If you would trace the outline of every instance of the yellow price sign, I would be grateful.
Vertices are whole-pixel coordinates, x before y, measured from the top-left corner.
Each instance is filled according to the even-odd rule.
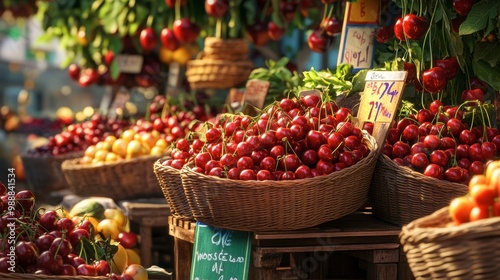
[[[402,93],[407,73],[406,71],[369,71],[367,74],[365,88],[361,100],[360,109],[358,115],[358,119],[362,122],[385,122],[389,123],[393,120],[402,97]]]

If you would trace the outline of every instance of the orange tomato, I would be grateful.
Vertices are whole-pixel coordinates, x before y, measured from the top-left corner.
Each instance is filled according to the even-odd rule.
[[[472,208],[470,212],[470,222],[488,218],[490,217],[490,214],[489,207],[476,206]]]
[[[449,207],[449,212],[452,219],[457,225],[460,224],[465,223],[470,221],[470,215],[471,211],[474,207],[474,202],[467,197],[463,196],[464,197],[459,197],[452,200]]]
[[[495,190],[496,190],[498,196],[500,193],[500,168],[498,168],[491,171],[491,176],[489,179],[489,186]]]
[[[471,180],[469,182],[469,192],[471,188],[471,187],[478,184],[488,184],[488,181],[485,175],[481,174],[477,174],[477,175],[472,176]]]
[[[496,198],[495,190],[489,187],[488,185],[484,184],[476,184],[470,188],[470,192],[469,192],[472,199],[476,204],[478,206],[482,206],[486,207],[490,206],[494,204],[495,196]]]

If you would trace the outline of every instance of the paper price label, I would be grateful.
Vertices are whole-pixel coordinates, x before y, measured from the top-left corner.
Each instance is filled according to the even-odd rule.
[[[143,64],[143,57],[139,55],[125,55],[121,54],[116,56],[116,60],[120,70],[120,72],[125,73],[127,73],[136,74],[140,72]]]
[[[360,109],[358,115],[358,119],[363,122],[382,122],[391,123],[395,115],[401,99],[407,72],[405,71],[369,71],[367,74],[365,88],[361,100]]]

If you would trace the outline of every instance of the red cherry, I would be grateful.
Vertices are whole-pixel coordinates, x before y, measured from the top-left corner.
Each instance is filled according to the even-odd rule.
[[[377,41],[377,42],[382,44],[387,43],[393,36],[394,38],[394,27],[392,26],[382,26],[378,27],[375,33],[375,37]]]
[[[453,9],[461,16],[467,16],[470,11],[471,10],[473,5],[475,2],[475,0],[453,0]]]
[[[424,17],[418,16],[414,14],[407,14],[404,18],[402,23],[403,27],[403,31],[407,38],[414,40],[419,40],[427,31],[429,27],[429,21]]]
[[[405,35],[403,29],[403,18],[398,18],[394,25],[394,34],[397,39],[401,41],[405,41],[406,40]]]
[[[220,18],[224,17],[227,13],[229,9],[229,1],[227,0],[206,0],[205,3],[205,11],[208,15],[213,17]]]
[[[342,30],[342,22],[341,22],[335,17],[331,17],[329,18],[325,18],[323,22],[323,26],[322,26],[327,35],[332,36],[338,35]]]
[[[446,73],[443,68],[436,66],[434,67],[424,71],[422,75],[422,79],[423,85],[425,90],[431,93],[436,93],[442,90],[446,87],[447,81],[446,77]]]
[[[458,61],[456,57],[450,57],[448,58],[439,60],[439,59],[434,60],[434,65],[443,68],[445,72],[447,81],[452,79],[455,78],[460,68]]]
[[[155,49],[157,45],[157,38],[153,29],[148,27],[148,28],[143,29],[140,33],[140,43],[142,48],[145,52],[149,52]]]
[[[308,45],[311,50],[317,52],[322,53],[326,52],[330,44],[330,38],[326,33],[321,30],[315,30],[309,35],[308,40]]]
[[[160,34],[160,39],[163,47],[172,51],[173,51],[177,50],[180,46],[180,42],[179,41],[175,35],[172,29],[167,28],[163,28]]]
[[[188,43],[193,42],[197,39],[200,32],[200,28],[194,23],[190,20],[186,18],[182,18],[182,19],[175,20],[173,24],[173,31],[176,38],[182,43]]]
[[[285,33],[286,29],[277,25],[275,22],[271,21],[268,24],[267,28],[267,32],[270,39],[277,41],[278,41],[282,38]]]
[[[258,46],[262,46],[266,45],[269,39],[269,38],[267,30],[267,25],[261,22],[257,22],[252,25],[247,27],[246,34],[249,39],[254,45]]]
[[[80,74],[80,68],[77,64],[73,63],[68,68],[68,74],[71,79],[75,81],[78,81]]]

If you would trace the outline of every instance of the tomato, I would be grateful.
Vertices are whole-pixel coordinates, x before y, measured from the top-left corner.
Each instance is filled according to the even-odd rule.
[[[472,208],[470,212],[470,222],[488,218],[490,217],[490,212],[488,207],[487,207],[476,206]]]
[[[471,211],[474,207],[474,203],[467,197],[463,196],[464,197],[459,197],[452,200],[449,207],[449,212],[452,219],[457,225],[471,221],[470,220],[470,215]]]
[[[486,207],[490,206],[494,204],[495,196],[496,198],[495,190],[489,187],[488,185],[484,184],[477,184],[471,186],[469,192],[472,199],[478,206],[482,206]]]

